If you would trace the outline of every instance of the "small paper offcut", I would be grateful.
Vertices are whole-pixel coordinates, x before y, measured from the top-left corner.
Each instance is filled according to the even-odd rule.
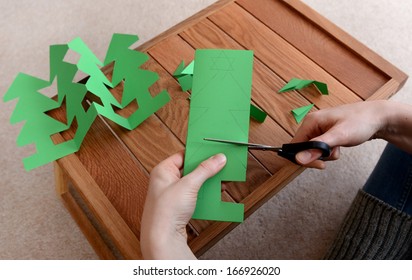
[[[280,93],[289,91],[294,90],[298,90],[309,86],[313,84],[320,91],[322,95],[327,95],[329,94],[327,85],[324,83],[318,81],[312,80],[304,80],[296,78],[292,78],[283,88],[278,91]]]
[[[314,104],[310,104],[310,105],[305,106],[294,109],[291,111],[297,123],[299,124],[309,112],[312,108],[313,108]]]

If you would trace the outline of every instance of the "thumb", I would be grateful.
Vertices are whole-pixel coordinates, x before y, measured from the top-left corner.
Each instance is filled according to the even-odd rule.
[[[322,152],[318,150],[314,149],[310,149],[312,150],[308,150],[302,151],[296,154],[296,158],[295,156],[297,162],[302,165],[306,165],[320,158],[322,154]]]
[[[221,153],[213,156],[199,164],[199,166],[194,170],[183,178],[189,185],[194,187],[198,190],[206,180],[215,175],[225,166],[226,162],[226,156]]]
[[[299,164],[304,165],[310,164],[311,163],[319,159],[322,155],[322,151],[321,151],[317,149],[312,149],[308,150],[302,151],[296,154],[296,160]],[[334,143],[334,135],[329,131],[319,136],[311,139],[308,141],[318,141],[323,142],[327,144],[331,147],[333,147],[334,146],[330,145]]]

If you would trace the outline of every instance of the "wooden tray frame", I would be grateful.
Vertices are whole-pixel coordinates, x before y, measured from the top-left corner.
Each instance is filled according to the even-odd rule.
[[[182,58],[188,63],[193,57],[195,48],[216,48],[253,49],[256,54],[252,98],[253,102],[269,113],[268,119],[262,124],[251,121],[250,141],[279,144],[288,142],[298,127],[289,113],[291,108],[315,103],[317,109],[366,100],[387,99],[399,90],[407,80],[407,75],[309,7],[297,0],[280,1],[272,0],[221,0],[172,28],[140,46],[138,50],[148,53],[151,58],[145,67],[160,74],[160,80],[150,89],[154,94],[167,87],[173,100],[133,131],[127,131],[100,117],[94,123],[79,152],[55,161],[56,191],[100,258],[105,259],[123,258],[128,259],[142,259],[139,238],[140,220],[150,171],[159,161],[184,148],[187,124],[188,100],[189,93],[181,91],[177,82],[171,75]],[[226,191],[222,193],[222,200],[244,203],[246,218],[302,172],[303,168],[264,153],[256,151],[249,153],[247,183],[226,183]],[[198,257],[237,225],[233,223],[192,220],[188,227],[189,245]],[[330,97],[323,97],[313,89],[302,90],[294,94],[282,95],[275,93],[294,73],[309,78],[326,80],[330,88]],[[74,129],[54,136],[54,141],[61,142],[73,137]],[[53,112],[56,118],[64,119],[64,109]],[[103,69],[107,76],[111,77],[112,65]],[[122,88],[116,88],[111,92],[119,98]],[[136,108],[132,106],[124,109],[125,113],[132,112]]]

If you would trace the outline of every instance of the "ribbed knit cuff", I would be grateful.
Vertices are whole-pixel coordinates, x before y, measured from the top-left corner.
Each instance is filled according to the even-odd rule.
[[[354,200],[345,218],[338,235],[328,253],[326,254],[325,259],[403,259],[411,257],[412,249],[412,217],[367,193],[362,190],[360,190]]]

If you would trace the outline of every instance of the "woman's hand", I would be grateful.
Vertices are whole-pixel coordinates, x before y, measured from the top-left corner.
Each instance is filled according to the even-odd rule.
[[[145,259],[196,259],[187,244],[187,238],[186,227],[194,211],[196,203],[198,191],[205,181],[219,172],[226,165],[226,157],[222,154],[218,154],[202,162],[195,170],[183,177],[181,173],[183,168],[184,156],[183,151],[171,156],[157,165],[151,172],[148,192],[143,212],[141,228],[141,240],[140,238],[142,252]]]
[[[332,153],[328,160],[335,160],[339,158],[340,152],[340,146],[355,146],[374,138],[380,137],[380,132],[384,131],[387,125],[388,107],[388,101],[371,101],[369,102],[362,102],[331,108],[321,110],[308,114],[301,126],[298,130],[292,142],[299,142],[313,140],[326,142],[332,149]],[[305,166],[321,169],[325,168],[325,163],[317,158],[321,157],[321,152],[317,150],[310,150],[301,152],[296,155],[296,160],[301,164]]]

